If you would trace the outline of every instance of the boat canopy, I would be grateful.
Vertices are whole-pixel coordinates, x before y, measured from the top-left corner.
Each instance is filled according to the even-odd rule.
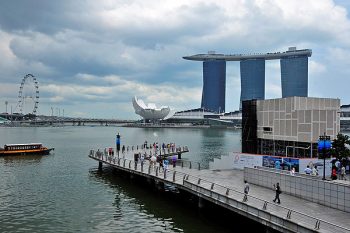
[[[42,143],[27,143],[25,144],[5,144],[4,147],[9,146],[29,146],[40,145],[41,147]]]

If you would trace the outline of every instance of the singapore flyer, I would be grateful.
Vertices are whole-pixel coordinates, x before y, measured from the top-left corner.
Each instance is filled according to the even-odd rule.
[[[39,101],[39,85],[37,80],[34,75],[30,74],[26,74],[22,79],[20,86],[18,97],[18,101],[16,109],[19,109],[19,113],[24,114],[31,114],[29,113],[36,115],[38,107]]]

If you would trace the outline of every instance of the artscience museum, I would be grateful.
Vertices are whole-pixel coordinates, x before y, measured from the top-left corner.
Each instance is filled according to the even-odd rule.
[[[148,103],[148,105],[145,104],[143,100],[139,99],[135,96],[132,100],[133,106],[136,114],[137,114],[144,118],[145,121],[150,120],[150,121],[161,120],[167,119],[173,116],[175,112],[170,109],[170,107],[166,106],[162,106],[159,108],[153,103]]]

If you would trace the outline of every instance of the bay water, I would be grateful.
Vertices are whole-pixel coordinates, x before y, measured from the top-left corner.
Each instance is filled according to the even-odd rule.
[[[190,152],[183,155],[183,159],[200,162],[202,167],[208,167],[209,161],[233,151],[240,151],[240,130],[224,129],[201,129],[191,128],[177,129],[161,128],[155,129],[94,126],[66,126],[62,127],[0,127],[0,146],[11,143],[24,143],[39,142],[56,149],[48,156],[17,156],[0,158],[0,232],[199,232],[203,233],[216,232],[243,232],[236,229],[244,229],[246,222],[224,219],[228,212],[206,213],[193,206],[189,205],[171,197],[119,176],[112,169],[105,166],[102,172],[98,172],[98,163],[88,157],[89,150],[93,149],[115,147],[115,135],[120,132],[122,145],[142,145],[146,139],[149,143],[175,143],[179,146],[188,146]]]

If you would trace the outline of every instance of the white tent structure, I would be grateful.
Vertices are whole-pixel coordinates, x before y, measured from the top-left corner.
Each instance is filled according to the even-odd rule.
[[[158,120],[167,119],[174,115],[175,111],[173,111],[167,106],[162,106],[158,109],[154,103],[150,103],[147,105],[142,101],[144,100],[139,99],[135,96],[132,100],[133,106],[136,114],[140,115],[142,117],[146,120]]]

